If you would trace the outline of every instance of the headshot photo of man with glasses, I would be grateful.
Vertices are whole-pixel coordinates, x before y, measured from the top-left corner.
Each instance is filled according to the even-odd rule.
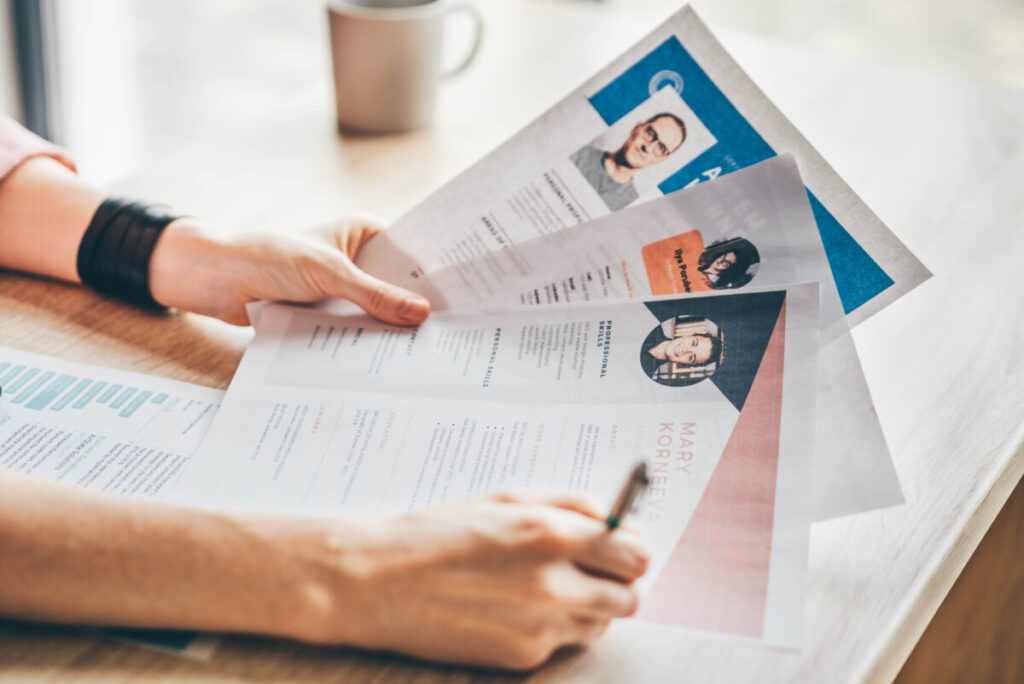
[[[686,126],[680,117],[670,112],[659,112],[646,120],[638,122],[631,128],[627,138],[619,148],[613,151],[602,150],[592,145],[585,146],[571,156],[571,160],[612,212],[631,204],[640,196],[634,182],[634,177],[639,170],[663,162],[682,145],[687,136]]]

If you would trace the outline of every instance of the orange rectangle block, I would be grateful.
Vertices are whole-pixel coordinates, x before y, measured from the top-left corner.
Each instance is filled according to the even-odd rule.
[[[696,229],[643,246],[641,251],[652,294],[659,295],[708,291],[712,286],[703,273],[698,270],[698,260],[705,248],[701,233]]]

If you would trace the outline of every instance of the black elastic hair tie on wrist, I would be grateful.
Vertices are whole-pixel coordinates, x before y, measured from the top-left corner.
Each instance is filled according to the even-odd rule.
[[[164,229],[179,216],[148,205],[119,198],[112,197],[105,200],[96,211],[82,239],[77,257],[77,269],[82,282],[98,292],[143,307],[156,310],[166,309],[153,299],[149,286],[149,263],[157,243]]]

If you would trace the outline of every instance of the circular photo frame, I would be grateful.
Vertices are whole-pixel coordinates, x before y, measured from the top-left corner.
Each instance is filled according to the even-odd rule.
[[[648,334],[640,348],[640,364],[645,374],[653,381],[663,385],[675,387],[693,385],[709,378],[717,372],[724,360],[725,344],[724,334],[714,322],[703,317],[679,315],[663,321]]]
[[[711,289],[734,289],[745,286],[753,279],[759,268],[760,256],[756,247],[747,239],[740,237],[712,242],[704,250],[698,259],[698,269]]]

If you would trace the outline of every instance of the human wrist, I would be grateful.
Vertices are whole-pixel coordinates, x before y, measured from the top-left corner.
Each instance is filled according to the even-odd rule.
[[[254,518],[247,521],[247,527],[268,557],[268,566],[275,569],[268,588],[268,609],[260,619],[270,616],[270,621],[257,630],[264,633],[308,642],[373,647],[366,633],[366,607],[376,570],[370,540],[377,536],[374,523],[300,518],[283,520],[278,518]]]
[[[231,243],[219,237],[190,217],[183,217],[175,220],[166,227],[153,252],[149,267],[149,284],[151,293],[155,301],[164,306],[200,313],[212,313],[209,309],[211,303],[222,300],[219,291],[225,289],[226,280],[221,269],[231,269]]]

